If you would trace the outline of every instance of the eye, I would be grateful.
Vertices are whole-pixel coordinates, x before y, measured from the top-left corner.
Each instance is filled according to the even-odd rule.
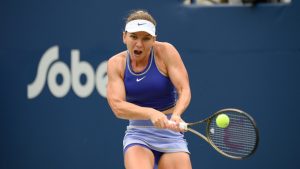
[[[130,38],[135,39],[137,39],[137,36],[132,34],[131,33]]]
[[[152,39],[148,36],[143,38],[144,41],[148,41]]]

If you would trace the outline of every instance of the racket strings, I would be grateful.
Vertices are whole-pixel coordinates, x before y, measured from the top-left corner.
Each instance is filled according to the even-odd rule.
[[[225,112],[223,113],[230,117],[230,121],[229,126],[226,128],[221,128],[216,125],[215,118],[211,121],[209,128],[209,136],[215,146],[223,152],[231,156],[240,157],[245,157],[251,154],[254,150],[256,146],[257,136],[256,130],[255,127],[250,118],[243,114],[235,112]]]

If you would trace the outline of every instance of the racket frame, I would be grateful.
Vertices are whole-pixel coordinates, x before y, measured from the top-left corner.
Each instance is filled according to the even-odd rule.
[[[239,160],[245,159],[252,155],[256,150],[258,146],[259,138],[259,134],[257,126],[254,120],[250,115],[243,111],[235,108],[225,108],[227,109],[222,109],[218,111],[212,115],[207,118],[200,121],[190,123],[186,123],[186,125],[185,130],[189,131],[194,134],[198,136],[207,142],[218,152],[224,156],[232,159]],[[210,136],[210,131],[209,127],[211,123],[213,118],[225,112],[229,112],[228,111],[240,113],[244,115],[248,118],[249,118],[254,127],[256,134],[256,140],[255,145],[251,153],[250,152],[247,156],[241,157],[233,156],[226,153],[219,149],[213,142]],[[202,123],[206,123],[205,135],[204,135],[190,127]]]

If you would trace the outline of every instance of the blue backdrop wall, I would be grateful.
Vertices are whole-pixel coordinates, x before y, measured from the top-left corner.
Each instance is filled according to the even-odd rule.
[[[210,7],[184,6],[179,1],[169,0],[160,1],[144,0],[87,1],[75,0],[56,1],[50,0],[39,1],[35,0],[21,1],[0,1],[0,70],[1,74],[0,133],[0,169],[42,169],[123,168],[122,141],[127,122],[114,117],[105,99],[106,71],[106,61],[112,55],[125,49],[121,37],[126,15],[132,9],[143,8],[151,12],[158,22],[158,40],[170,42],[177,47],[189,72],[192,91],[192,101],[183,118],[187,121],[204,118],[221,108],[234,107],[247,111],[256,119],[260,132],[261,140],[256,154],[247,160],[237,161],[225,158],[218,154],[206,143],[187,133],[194,168],[274,168],[295,168],[298,163],[299,142],[300,114],[298,107],[300,100],[300,2],[295,0],[290,5],[260,5],[256,7],[237,6],[233,7],[226,6]]]

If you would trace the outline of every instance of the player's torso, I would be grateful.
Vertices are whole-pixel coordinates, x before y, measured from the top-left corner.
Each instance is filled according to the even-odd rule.
[[[126,101],[145,107],[151,107],[160,110],[165,110],[170,108],[174,106],[176,101],[176,95],[177,97],[176,91],[170,79],[164,73],[160,71],[158,66],[157,66],[156,62],[160,62],[159,58],[154,55],[155,52],[152,50],[149,58],[148,63],[144,70],[139,72],[135,72],[132,68],[130,62],[130,57],[127,53],[125,68],[124,73],[124,82],[126,93]]]

